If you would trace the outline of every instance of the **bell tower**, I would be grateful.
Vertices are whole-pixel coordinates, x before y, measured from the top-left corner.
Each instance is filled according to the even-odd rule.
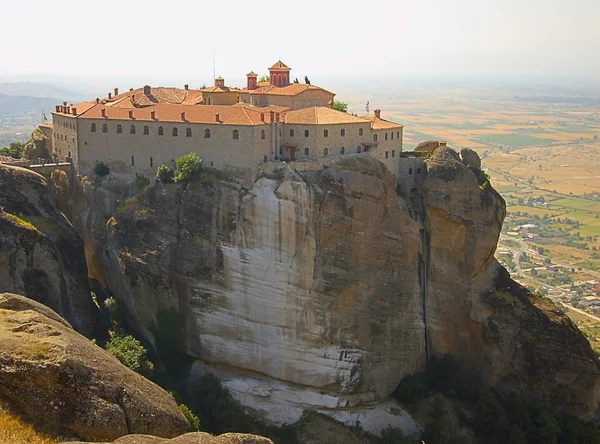
[[[247,74],[247,89],[250,90],[255,90],[257,87],[257,79],[258,75],[252,71],[251,72]]]
[[[289,67],[279,60],[279,61],[269,68],[270,80],[270,84],[276,86],[286,86],[290,84],[290,74],[291,68]]]

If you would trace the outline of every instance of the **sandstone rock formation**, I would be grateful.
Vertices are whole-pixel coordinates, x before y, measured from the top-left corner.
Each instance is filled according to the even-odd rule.
[[[122,437],[113,442],[112,444],[273,444],[272,440],[254,435],[231,433],[215,436],[205,433],[199,432],[195,432],[182,435],[178,437],[170,439],[164,439],[149,435],[130,435]],[[70,442],[67,444],[86,444],[82,442]]]
[[[428,141],[423,141],[418,144],[416,148],[415,146],[415,151],[425,152],[428,153],[432,153],[440,146],[440,142],[435,140],[426,140]]]
[[[40,158],[49,159],[52,157],[52,141],[43,129],[38,127],[33,131],[29,140],[24,144],[23,158],[30,160],[35,160]]]
[[[94,306],[90,296],[85,258],[83,254],[83,244],[73,227],[58,209],[51,190],[45,178],[26,169],[4,165],[0,165],[0,291],[23,294],[50,307],[59,313],[77,330],[86,335],[91,334],[95,325]]]
[[[481,160],[477,152],[469,148],[462,148],[460,151],[460,157],[463,164],[471,169],[481,169]]]
[[[68,323],[47,307],[21,296],[5,293],[0,296],[0,396],[25,413],[43,423],[61,425],[83,438],[91,440],[113,440],[124,435],[134,433],[145,433],[163,437],[174,437],[189,430],[189,424],[169,394],[151,382],[125,367],[121,363],[72,329]]]
[[[187,184],[155,185],[121,206],[106,228],[104,247],[99,253],[106,287],[123,302],[140,332],[160,347],[174,348],[198,359],[195,372],[214,367],[231,373],[225,384],[239,400],[279,423],[297,420],[305,407],[323,411],[349,424],[358,421],[369,430],[379,432],[384,416],[360,416],[390,395],[404,375],[423,369],[430,356],[451,352],[490,385],[521,392],[525,397],[551,404],[560,398],[562,408],[580,415],[594,415],[598,405],[599,364],[586,340],[564,315],[507,280],[494,255],[506,208],[502,197],[489,186],[480,186],[475,173],[462,162],[468,157],[442,145],[423,164],[412,173],[403,198],[396,193],[397,182],[382,164],[369,156],[355,155],[304,163],[265,165],[264,174],[250,189],[208,178]],[[407,414],[401,427],[410,432],[415,426]],[[398,180],[409,180],[409,167]],[[553,344],[569,349],[562,354]],[[568,386],[574,395],[565,396]]]

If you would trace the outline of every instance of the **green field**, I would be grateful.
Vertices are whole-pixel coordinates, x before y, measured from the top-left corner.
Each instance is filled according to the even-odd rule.
[[[584,199],[572,198],[563,198],[547,202],[553,207],[565,208],[574,209],[586,209],[593,206],[598,205],[598,203],[594,201]]]
[[[520,146],[539,145],[543,145],[555,142],[553,139],[544,139],[524,134],[486,134],[477,136],[478,140],[484,143],[493,143],[502,145],[520,147]]]

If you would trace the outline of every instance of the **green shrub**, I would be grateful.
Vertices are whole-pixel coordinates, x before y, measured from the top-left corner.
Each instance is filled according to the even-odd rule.
[[[393,428],[390,424],[388,427],[382,430],[381,435],[381,441],[380,439],[381,444],[413,444],[415,441],[406,437],[401,429]]]
[[[182,182],[197,179],[202,168],[202,159],[194,153],[190,153],[176,159],[176,168],[174,176],[174,182]]]
[[[24,144],[19,142],[12,142],[8,147],[0,148],[0,156],[10,157],[14,159],[21,159],[23,155],[24,148]]]
[[[94,168],[94,172],[97,176],[102,177],[107,176],[110,172],[109,166],[104,163],[105,162],[100,162],[96,161]]]
[[[162,183],[173,183],[174,179],[174,171],[166,165],[161,165],[157,170],[157,174],[156,178],[157,182]]]
[[[136,173],[134,182],[134,186],[136,190],[136,191],[140,191],[146,187],[150,184],[150,179],[144,175],[142,174]]]
[[[179,404],[178,407],[179,409],[184,415],[192,427],[193,431],[200,431],[200,421],[198,417],[184,404]]]
[[[130,335],[124,336],[113,335],[106,347],[107,352],[119,360],[122,364],[148,378],[152,377],[154,369],[154,365],[149,359],[147,355],[147,350],[143,347],[139,341]]]

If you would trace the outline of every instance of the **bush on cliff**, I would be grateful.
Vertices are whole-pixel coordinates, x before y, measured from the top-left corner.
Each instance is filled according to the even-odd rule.
[[[174,171],[166,165],[161,165],[157,170],[157,174],[156,178],[157,182],[162,183],[173,183],[174,179]]]
[[[154,370],[154,365],[148,358],[146,350],[137,339],[129,335],[125,336],[114,335],[107,344],[106,350],[123,364],[132,370],[150,379],[152,377]]]
[[[194,153],[190,153],[176,159],[176,169],[174,175],[174,182],[183,182],[193,180],[198,178],[202,168],[202,160],[199,156]]]
[[[24,144],[19,142],[12,142],[8,147],[4,147],[0,149],[0,156],[10,157],[14,159],[21,159],[23,155]]]
[[[96,161],[94,168],[94,172],[97,176],[102,177],[107,176],[110,172],[109,166],[104,163],[105,162],[100,162]]]
[[[150,184],[150,179],[144,175],[142,174],[136,173],[134,183],[135,190],[139,192],[140,191],[142,190]]]

